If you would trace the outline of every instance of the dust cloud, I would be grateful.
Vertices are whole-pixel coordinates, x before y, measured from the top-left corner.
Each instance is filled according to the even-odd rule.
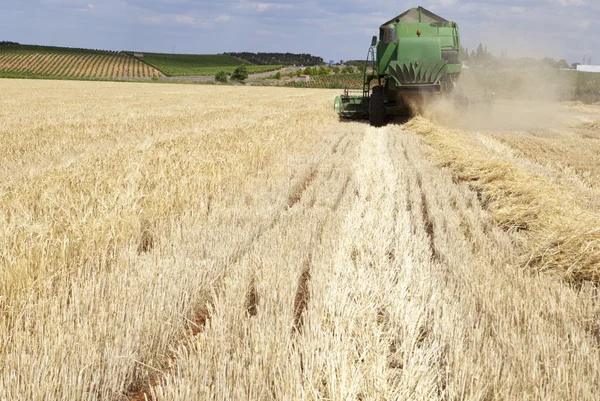
[[[452,98],[445,98],[432,103],[422,115],[438,124],[451,128],[467,130],[498,131],[512,131],[545,130],[563,128],[567,127],[570,122],[569,112],[566,107],[557,102],[524,100],[520,101],[514,100],[497,99],[491,104],[469,100],[469,106],[457,106]]]
[[[429,103],[428,107],[419,109],[418,113],[437,123],[448,127],[469,130],[504,131],[515,131],[541,129],[558,129],[567,127],[571,122],[570,112],[563,102],[568,99],[569,89],[572,85],[571,77],[556,70],[543,68],[537,69],[496,69],[473,68],[464,69],[454,93]]]

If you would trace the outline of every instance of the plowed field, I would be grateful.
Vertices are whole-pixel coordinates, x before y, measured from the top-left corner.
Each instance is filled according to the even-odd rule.
[[[0,235],[0,400],[318,400],[600,400],[600,309],[597,286],[600,275],[600,168],[598,164],[600,107],[578,104],[498,103],[493,111],[473,111],[458,118],[444,106],[430,115],[376,129],[360,122],[340,122],[331,107],[337,91],[301,89],[0,80]]]

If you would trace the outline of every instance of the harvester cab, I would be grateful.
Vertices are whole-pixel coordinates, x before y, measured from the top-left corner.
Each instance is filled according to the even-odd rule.
[[[380,26],[378,37],[374,37],[365,62],[363,88],[346,89],[343,94],[335,99],[334,108],[342,118],[368,119],[373,126],[384,126],[387,117],[396,115],[405,116],[418,111],[432,98],[450,93],[456,85],[461,71],[461,45],[458,25],[420,7],[410,9]]]

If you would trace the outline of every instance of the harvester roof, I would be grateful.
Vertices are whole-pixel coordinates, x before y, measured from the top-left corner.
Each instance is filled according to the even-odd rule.
[[[386,25],[397,23],[397,19],[401,23],[417,23],[448,22],[447,20],[426,9],[422,7],[417,7],[410,9],[382,25],[383,26],[388,26]]]

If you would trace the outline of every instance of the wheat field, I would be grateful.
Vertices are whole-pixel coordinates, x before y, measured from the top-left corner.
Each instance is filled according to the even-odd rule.
[[[0,400],[600,400],[600,307],[598,299],[598,168],[594,160],[600,107],[577,104],[554,105],[563,124],[550,124],[532,111],[527,125],[486,127],[451,120],[444,111],[376,129],[360,122],[340,122],[331,107],[336,91],[301,89],[0,80],[0,222]]]

